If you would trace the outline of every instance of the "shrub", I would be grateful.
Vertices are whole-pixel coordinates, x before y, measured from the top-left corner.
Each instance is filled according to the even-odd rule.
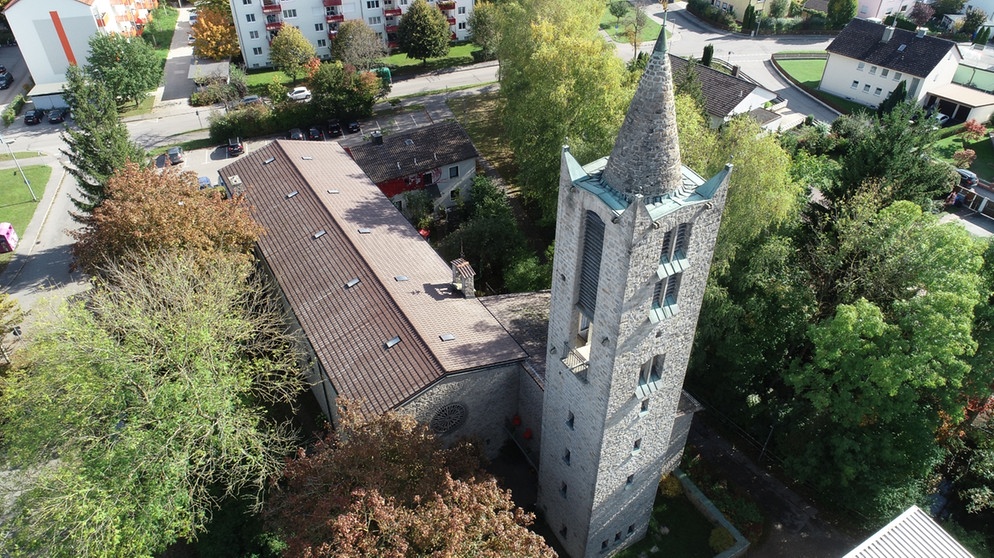
[[[724,528],[719,526],[712,529],[708,542],[711,549],[716,553],[720,553],[730,548],[735,542],[734,537]]]
[[[976,158],[976,152],[971,149],[964,149],[955,152],[952,157],[954,163],[957,167],[962,169],[969,168]]]
[[[6,128],[11,125],[17,117],[26,102],[24,95],[18,93],[0,115]]]
[[[672,474],[668,474],[661,479],[659,486],[660,493],[664,496],[670,498],[674,498],[683,494],[682,486],[679,480]]]
[[[973,142],[977,141],[987,134],[987,130],[984,124],[981,123],[974,119],[971,119],[964,123],[962,130],[963,138],[967,141]]]

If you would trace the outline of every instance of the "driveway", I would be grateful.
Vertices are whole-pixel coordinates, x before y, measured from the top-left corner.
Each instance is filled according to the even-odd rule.
[[[188,35],[191,30],[189,19],[190,8],[181,8],[179,17],[165,65],[164,70],[164,85],[156,94],[156,103],[163,102],[181,100],[185,102],[194,91],[193,81],[188,79],[190,67],[193,62],[193,48],[188,42]]]

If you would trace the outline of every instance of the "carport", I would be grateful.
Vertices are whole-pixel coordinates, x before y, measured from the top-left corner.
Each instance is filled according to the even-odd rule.
[[[67,108],[68,106],[62,95],[66,82],[57,82],[35,85],[28,93],[28,98],[34,103],[34,107],[38,109],[50,110],[58,108]]]
[[[994,112],[994,95],[954,83],[950,83],[930,90],[926,106],[931,107],[938,107],[938,111],[951,117],[953,122],[962,122],[972,119],[982,122],[986,122]]]

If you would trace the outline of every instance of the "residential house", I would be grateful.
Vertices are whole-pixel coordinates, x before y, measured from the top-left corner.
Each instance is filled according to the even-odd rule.
[[[773,0],[711,0],[711,4],[718,9],[732,13],[737,21],[741,21],[748,6],[754,6],[757,14],[757,21],[769,12],[769,6]]]
[[[59,85],[65,81],[65,72],[69,65],[84,64],[88,55],[90,38],[98,33],[115,33],[130,36],[140,34],[149,14],[159,4],[156,0],[26,0],[11,0],[4,10],[8,24],[20,48],[21,53],[36,86]]]
[[[877,18],[882,20],[891,15],[909,15],[917,0],[857,0],[858,4],[856,17],[862,19],[868,19]]]
[[[386,135],[373,134],[373,140],[348,149],[355,161],[366,174],[398,208],[403,209],[406,193],[413,191],[427,191],[436,207],[451,207],[468,198],[472,180],[475,175],[478,152],[469,137],[458,123],[450,121]]]
[[[298,28],[314,45],[318,56],[323,59],[330,59],[330,46],[336,35],[339,25],[346,20],[360,20],[368,24],[389,48],[398,47],[396,35],[400,19],[414,0],[230,0],[233,17],[243,57],[248,68],[270,67],[269,54],[269,44],[283,25],[291,25]],[[466,40],[469,33],[468,20],[474,5],[473,0],[429,0],[434,5],[446,15],[450,26],[452,40]]]
[[[711,128],[717,128],[737,114],[747,113],[755,119],[767,130],[776,130],[782,118],[773,109],[786,107],[786,101],[773,92],[739,76],[737,68],[733,68],[733,76],[713,68],[697,64],[694,68],[698,76],[705,100],[705,109],[709,116]],[[689,61],[670,54],[670,62],[675,79],[679,81],[681,76],[687,72]]]
[[[957,45],[951,41],[927,35],[924,29],[914,32],[860,19],[853,19],[826,48],[829,54],[819,88],[825,92],[871,107],[879,105],[902,81],[906,82],[908,98],[923,105],[929,98],[930,93],[951,83],[962,57]]]
[[[916,506],[912,506],[853,550],[842,558],[913,557],[944,558],[973,558],[973,555],[943,529],[927,514]]]

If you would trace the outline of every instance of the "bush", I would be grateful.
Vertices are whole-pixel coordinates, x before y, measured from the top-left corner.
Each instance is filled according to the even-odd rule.
[[[716,553],[720,553],[732,547],[735,543],[734,537],[724,528],[719,526],[712,529],[708,543],[711,549]]]
[[[16,119],[21,110],[26,103],[25,95],[19,94],[14,97],[14,98],[4,110],[0,116],[2,119],[5,127],[10,126]]]
[[[662,478],[659,484],[659,490],[662,495],[669,498],[673,498],[683,495],[683,490],[680,481],[672,474],[668,474]]]
[[[953,154],[952,158],[956,167],[963,169],[969,168],[976,158],[976,152],[971,149],[958,150]]]

